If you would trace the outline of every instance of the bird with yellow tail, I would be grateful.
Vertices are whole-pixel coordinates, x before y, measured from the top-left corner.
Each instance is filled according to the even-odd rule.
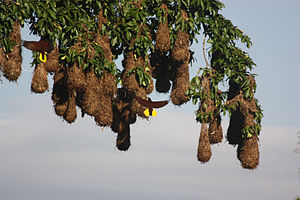
[[[157,114],[157,112],[152,108],[159,108],[163,107],[168,104],[169,100],[161,101],[152,101],[150,97],[148,97],[148,100],[143,99],[136,96],[135,98],[138,102],[138,103],[147,108],[144,112],[144,115],[147,117],[152,116],[156,116]]]
[[[46,54],[51,52],[54,48],[52,44],[49,42],[43,39],[38,40],[40,41],[22,41],[22,45],[26,48],[33,51],[38,52],[40,53],[39,58],[41,62],[46,62],[47,60],[47,56]]]

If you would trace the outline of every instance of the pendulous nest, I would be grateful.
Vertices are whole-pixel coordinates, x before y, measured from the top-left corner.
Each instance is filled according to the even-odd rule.
[[[199,139],[198,152],[197,156],[198,160],[202,163],[205,163],[209,161],[211,157],[212,154],[211,149],[209,138],[208,134],[207,125],[206,123],[202,123],[201,126],[200,138]]]
[[[39,63],[41,64],[37,64],[35,68],[34,73],[31,84],[31,91],[35,93],[45,93],[43,92],[47,91],[49,84],[48,86],[47,72],[44,66],[44,63]]]
[[[63,116],[63,119],[69,123],[73,123],[76,119],[77,118],[76,103],[75,96],[75,92],[69,91],[69,98],[67,104],[67,108]]]
[[[55,113],[59,116],[63,116],[65,113],[68,107],[68,99],[69,99],[67,83],[66,77],[66,73],[64,69],[62,67],[61,69],[55,72],[53,78],[54,82],[53,84],[52,97],[51,97],[54,104]]]
[[[259,156],[258,139],[257,135],[254,135],[250,138],[244,139],[242,143],[240,144],[239,145],[237,151],[237,156],[240,161],[243,168],[248,169],[254,169],[258,166],[259,162]]]
[[[168,24],[168,13],[167,15],[168,10],[166,5],[162,3],[161,8],[165,10],[166,13],[165,16],[164,15],[166,21],[164,23],[163,21],[159,24],[158,29],[156,36],[155,43],[155,51],[162,52],[160,53],[165,53],[169,51],[170,47],[170,32]]]
[[[133,52],[128,52],[128,57],[124,60],[123,64],[124,68],[124,73],[122,79],[122,83],[124,88],[128,91],[133,93],[141,98],[147,99],[147,93],[151,93],[153,89],[153,81],[150,81],[150,86],[149,84],[148,89],[143,86],[140,86],[137,80],[137,75],[134,73],[128,76],[128,72],[131,70],[136,68],[140,66],[144,67],[145,65],[145,59],[141,56],[137,58],[137,60],[136,61],[133,55]],[[136,114],[137,113],[140,116],[146,118],[144,114],[145,107],[141,105],[135,100],[133,100],[133,103],[132,108]],[[144,71],[150,75],[151,75],[151,69],[147,72],[148,71]]]
[[[189,41],[190,35],[186,32],[184,32],[180,30],[178,30],[176,34],[176,39],[174,47],[172,50],[171,55],[172,53],[172,58],[176,61],[181,62],[188,61],[190,58],[190,52],[189,47],[190,43]]]
[[[60,69],[59,58],[59,54],[60,56],[59,50],[57,46],[57,44],[55,44],[55,46],[53,50],[47,55],[47,62],[44,63],[45,69],[50,73],[58,71]]]
[[[21,49],[21,43],[20,26],[18,22],[16,21],[13,26],[13,31],[9,34],[8,38],[13,41],[17,43],[14,45],[12,51],[6,54],[4,53],[3,49],[0,49],[0,69],[1,69],[4,76],[6,78],[10,81],[16,81],[19,77],[21,74],[22,69],[21,64],[22,64]]]
[[[77,62],[76,64],[75,62],[74,65],[68,68],[67,71],[67,78],[68,88],[75,91],[83,91],[86,87],[86,82],[85,73],[82,66],[78,66]]]
[[[189,88],[189,66],[188,62],[184,62],[184,63],[177,67],[176,72],[176,76],[173,82],[171,94],[170,98],[173,104],[177,105],[181,105],[186,102],[189,101],[189,97],[190,96],[186,95],[186,92]]]
[[[156,79],[155,87],[157,92],[162,93],[166,93],[170,90],[171,84],[170,79],[171,79],[168,67],[170,63],[170,60],[166,55],[156,51],[157,52],[152,53],[150,58],[151,66],[153,67],[152,76],[152,77]]]
[[[131,144],[130,141],[130,126],[129,124],[125,124],[125,125],[122,131],[118,133],[117,140],[116,139],[116,144],[117,148],[121,151],[127,151],[129,148]]]
[[[223,137],[223,133],[221,123],[221,118],[220,113],[217,113],[217,116],[216,116],[210,121],[209,126],[208,132],[210,144],[214,144],[222,142]]]

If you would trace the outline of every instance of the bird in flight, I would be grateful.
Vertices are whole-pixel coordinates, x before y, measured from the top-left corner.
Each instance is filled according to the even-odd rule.
[[[150,97],[148,97],[148,100],[143,99],[136,96],[135,98],[139,103],[140,104],[143,106],[147,107],[147,108],[144,112],[145,116],[147,117],[152,116],[156,116],[157,114],[157,112],[152,108],[160,108],[168,104],[169,101],[168,100],[162,101],[152,101]]]
[[[47,56],[46,54],[50,52],[54,49],[52,44],[49,42],[42,39],[38,40],[40,41],[21,41],[23,42],[22,45],[26,48],[33,51],[41,53],[40,54],[39,58],[42,62],[46,62],[47,60]]]

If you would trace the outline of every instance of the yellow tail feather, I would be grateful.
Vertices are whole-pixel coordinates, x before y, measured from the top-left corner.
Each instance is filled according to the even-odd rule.
[[[148,107],[144,112],[144,115],[147,117],[151,116],[150,115]]]
[[[144,115],[147,117],[149,117],[150,115],[150,113],[148,108],[144,111]],[[153,109],[152,111],[152,115],[151,116],[154,116],[152,117],[157,116],[157,112]]]
[[[157,116],[157,112],[153,109],[152,114],[153,118],[155,116]]]
[[[40,54],[39,58],[41,62],[46,62],[47,61],[47,57],[46,53],[40,53]]]

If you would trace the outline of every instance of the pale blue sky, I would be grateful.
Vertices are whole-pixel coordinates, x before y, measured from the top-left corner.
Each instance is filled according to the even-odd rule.
[[[23,73],[17,85],[4,80],[0,87],[0,199],[11,200],[83,200],[104,200],[176,199],[213,199],[244,199],[271,200],[293,199],[300,195],[300,175],[298,171],[300,155],[293,152],[297,145],[297,132],[300,132],[299,101],[300,97],[299,90],[300,80],[298,76],[300,72],[299,63],[300,29],[300,1],[296,0],[281,1],[277,0],[268,1],[224,0],[225,8],[222,13],[252,38],[253,46],[249,51],[257,66],[254,72],[258,74],[257,81],[258,85],[256,97],[260,100],[264,110],[263,128],[260,143],[261,158],[258,169],[251,171],[241,169],[239,162],[236,158],[235,148],[225,142],[213,146],[213,154],[210,162],[204,165],[198,162],[196,156],[200,125],[195,122],[194,111],[196,107],[189,103],[181,107],[176,107],[170,104],[165,108],[158,111],[158,116],[149,121],[141,120],[131,127],[132,145],[128,152],[119,152],[115,147],[116,134],[107,129],[102,130],[94,124],[94,120],[88,117],[78,119],[71,126],[53,113],[51,98],[51,92],[40,95],[30,93],[30,86],[32,71],[29,64],[32,52],[23,49]],[[197,67],[204,65],[201,46],[194,45],[199,62],[193,65],[192,72],[197,71]],[[222,127],[225,133],[228,125],[228,119],[224,118]],[[23,39],[35,39],[23,33]],[[153,93],[154,98],[167,98]]]

